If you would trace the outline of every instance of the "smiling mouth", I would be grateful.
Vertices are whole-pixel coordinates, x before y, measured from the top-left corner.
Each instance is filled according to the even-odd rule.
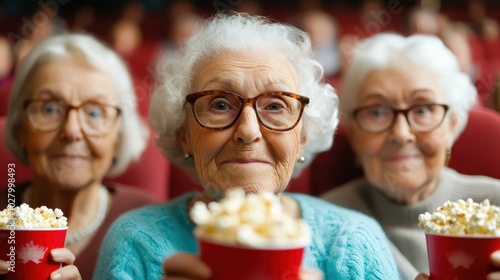
[[[235,164],[255,164],[253,163],[262,164],[267,164],[268,162],[256,159],[233,159],[225,161],[222,163]]]
[[[54,157],[55,159],[64,160],[83,160],[88,158],[87,156],[77,155],[55,155]]]
[[[392,162],[399,162],[416,161],[422,158],[418,155],[399,155],[395,156],[385,157],[385,161]]]

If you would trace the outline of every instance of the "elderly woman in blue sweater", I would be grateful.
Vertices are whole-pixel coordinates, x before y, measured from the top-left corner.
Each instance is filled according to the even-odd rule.
[[[303,267],[323,274],[326,279],[398,279],[398,273],[385,236],[379,225],[370,218],[309,196],[284,192],[292,176],[297,175],[309,163],[316,153],[328,150],[332,144],[332,136],[337,124],[337,98],[332,87],[322,81],[323,71],[319,63],[313,60],[310,40],[305,33],[287,25],[269,22],[263,18],[234,13],[214,15],[188,42],[180,56],[166,66],[165,80],[155,91],[151,102],[150,117],[158,135],[158,143],[169,160],[185,169],[203,186],[204,192],[187,194],[165,204],[149,206],[122,216],[112,227],[104,241],[94,279],[174,279],[210,279],[211,271],[198,257],[197,241],[193,234],[194,225],[187,215],[194,201],[216,201],[227,188],[242,187],[247,194],[270,191],[278,195],[283,206],[291,216],[304,219],[312,228],[312,241],[306,250]]]

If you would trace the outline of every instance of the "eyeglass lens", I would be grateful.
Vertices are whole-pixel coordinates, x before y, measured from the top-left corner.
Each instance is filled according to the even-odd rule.
[[[356,111],[356,118],[362,129],[372,132],[380,132],[389,129],[393,124],[398,113],[400,112],[404,114],[411,128],[416,131],[430,131],[437,127],[443,121],[447,108],[447,107],[440,104],[428,104],[422,105],[414,106],[406,110],[396,110],[388,106],[379,106],[360,109]]]
[[[73,107],[56,100],[32,101],[27,108],[29,118],[34,127],[43,131],[48,131],[57,129],[66,119],[69,110],[73,108],[77,110],[80,123],[85,133],[89,135],[97,135],[108,132],[111,129],[119,111],[114,107],[96,103],[87,103],[79,107]]]
[[[254,106],[257,115],[261,123],[268,128],[280,130],[292,128],[301,116],[302,106],[301,102],[297,99],[286,95],[280,94],[264,93],[252,99],[247,99],[247,103],[255,103]],[[222,128],[231,125],[238,117],[244,107],[243,98],[231,93],[223,92],[218,92],[213,94],[205,95],[197,99],[194,105],[194,110],[197,120],[204,126],[210,128]]]

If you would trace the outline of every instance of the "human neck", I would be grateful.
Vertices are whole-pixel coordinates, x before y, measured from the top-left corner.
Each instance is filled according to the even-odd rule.
[[[57,186],[42,179],[36,178],[31,185],[26,191],[26,202],[32,207],[46,206],[50,208],[60,208],[68,219],[69,225],[76,229],[80,223],[84,224],[89,221],[94,217],[99,199],[99,189],[101,185],[100,182],[94,182],[77,190],[72,190],[61,186]]]
[[[426,182],[417,188],[406,191],[397,190],[397,185],[395,188],[394,193],[388,193],[387,191],[383,194],[391,200],[398,204],[403,205],[412,205],[418,202],[423,200],[433,193],[436,189],[437,185],[437,179],[432,181]]]

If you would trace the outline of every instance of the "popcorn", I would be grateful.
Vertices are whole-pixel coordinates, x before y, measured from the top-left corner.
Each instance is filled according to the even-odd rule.
[[[7,208],[0,212],[0,228],[9,228],[14,225],[17,228],[29,229],[52,228],[62,228],[67,227],[67,219],[61,210],[57,208],[53,210],[45,206],[42,206],[34,209],[24,202],[21,206],[17,206],[14,208]]]
[[[195,235],[199,237],[204,237],[219,243],[234,245],[241,245],[251,247],[282,247],[291,246],[295,244],[302,245],[309,243],[310,239],[310,228],[304,220],[298,220],[294,219],[285,213],[278,197],[272,193],[268,192],[264,192],[259,194],[250,194],[246,195],[243,189],[239,188],[227,190],[224,198],[217,202],[211,202],[207,204],[199,201],[195,203],[191,210],[190,215],[191,219],[198,225],[195,231]]]
[[[476,203],[470,198],[465,201],[460,199],[456,202],[446,201],[444,205],[437,208],[437,211],[432,214],[427,212],[419,215],[419,222],[418,226],[426,232],[434,234],[461,235],[479,235],[500,236],[500,207],[490,205],[488,198],[480,203]]]

